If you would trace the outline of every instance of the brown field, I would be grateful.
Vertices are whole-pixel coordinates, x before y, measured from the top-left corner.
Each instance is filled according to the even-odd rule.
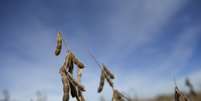
[[[171,95],[160,95],[152,99],[145,99],[141,98],[141,99],[132,98],[131,97],[129,101],[176,101],[174,99],[174,95],[173,94]],[[198,92],[196,96],[189,96],[187,97],[191,100],[189,101],[201,101],[201,92],[199,92],[199,94]]]

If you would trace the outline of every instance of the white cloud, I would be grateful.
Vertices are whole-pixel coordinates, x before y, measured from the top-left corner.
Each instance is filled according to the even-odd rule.
[[[105,38],[107,42],[106,46],[107,47],[103,48],[108,50],[103,50],[107,57],[108,62],[109,61],[113,61],[113,58],[126,57],[135,50],[153,41],[159,35],[161,30],[172,18],[185,4],[187,2],[183,1],[176,1],[172,0],[162,1],[156,0],[148,1],[150,0],[141,1],[135,0],[137,1],[120,2],[117,4],[119,8],[119,11],[113,13],[112,11],[111,16],[104,22],[109,23],[105,26],[108,27],[109,31],[110,34],[106,35]],[[116,55],[117,51],[119,53],[123,53],[123,56]]]

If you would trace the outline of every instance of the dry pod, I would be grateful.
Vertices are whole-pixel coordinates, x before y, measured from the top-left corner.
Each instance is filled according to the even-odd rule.
[[[119,92],[119,91],[115,89],[114,88],[113,93],[112,101],[124,101],[124,95]]]
[[[57,56],[61,53],[62,45],[62,37],[61,32],[58,32],[57,35],[57,44],[55,52],[56,57]]]
[[[115,77],[113,73],[103,64],[102,65],[102,66],[107,75],[111,78],[109,79],[114,79]]]
[[[69,95],[70,87],[68,81],[67,83],[67,79],[62,79],[63,89],[63,101],[69,101]]]
[[[81,101],[79,97],[80,96],[76,96],[77,101]]]
[[[60,74],[62,78],[63,90],[63,101],[68,101],[69,99],[69,94],[70,88],[69,81],[66,74],[65,63],[60,69]]]
[[[83,95],[80,96],[81,101],[85,101],[85,99]]]
[[[72,82],[70,82],[70,86],[71,96],[73,97],[77,97],[78,96],[77,93],[78,95],[76,87],[73,83],[72,85]]]
[[[81,91],[78,92],[78,97],[80,101],[85,101],[85,99]]]
[[[73,79],[73,78],[70,73],[67,73],[67,77],[68,77],[70,82],[74,85],[78,87],[78,90],[82,91],[86,91],[85,90],[84,86],[83,86]]]
[[[72,97],[76,97],[77,101],[85,101],[83,100],[83,96],[81,96],[82,93],[80,92],[85,91],[84,87],[76,81],[72,77],[70,73],[67,73],[67,76],[70,83],[71,95],[72,95]],[[82,99],[81,98],[82,97]],[[81,96],[81,97],[80,96]]]
[[[81,78],[83,70],[84,69],[78,68],[77,75],[77,82],[80,83],[81,83]],[[85,100],[84,96],[83,96],[81,91],[79,89],[78,93],[78,97],[80,101],[85,101]]]
[[[98,89],[98,93],[99,93],[103,90],[105,79],[104,70],[102,70],[101,73],[99,85]]]
[[[122,98],[126,98],[122,93],[117,90],[115,90],[118,95]]]
[[[83,69],[84,68],[84,64],[79,61],[71,51],[69,51],[67,57],[67,59],[65,60],[67,60],[69,65],[68,66],[68,67],[72,67],[74,63],[76,65],[77,65],[78,68]],[[73,70],[73,68],[69,68],[70,70],[68,71],[72,72]]]
[[[109,77],[109,75],[104,72],[105,78],[111,87],[113,88],[113,82],[112,81]]]
[[[108,83],[109,83],[110,87],[114,88],[113,87],[113,85],[114,85],[112,81],[112,77],[114,80],[114,75],[104,66],[106,65],[102,65],[103,67],[102,71],[101,72],[100,80],[98,89],[98,93],[100,93],[103,89],[105,80],[105,78]]]
[[[84,64],[80,62],[77,58],[74,57],[74,61],[73,59],[74,62],[78,67],[79,68],[83,69],[84,68]]]
[[[66,57],[65,61],[67,65],[66,67],[68,72],[71,72],[69,73],[73,74],[74,65],[73,62],[74,56],[70,51]]]
[[[81,78],[83,70],[83,69],[78,68],[77,73],[77,80],[80,84],[81,81]]]
[[[71,96],[74,97],[72,98],[76,97],[77,101],[80,101],[78,93],[79,91],[76,86],[77,85],[73,84],[69,79],[70,83]]]

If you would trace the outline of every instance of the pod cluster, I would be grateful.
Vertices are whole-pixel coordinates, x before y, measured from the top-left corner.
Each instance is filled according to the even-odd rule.
[[[114,78],[115,78],[111,71],[109,71],[109,69],[103,64],[102,63],[102,67],[100,79],[98,90],[98,93],[102,92],[104,86],[105,80],[107,81],[111,88],[112,87],[113,89],[114,85],[112,81]]]
[[[61,78],[62,76],[63,89],[63,93],[64,93],[63,97],[63,101],[69,101],[69,93],[71,93],[71,95],[73,98],[76,97],[77,101],[85,101],[84,96],[82,94],[83,90],[84,92],[85,90],[84,86],[80,84],[80,80],[82,72],[81,72],[84,67],[84,64],[79,61],[71,51],[69,51],[65,59],[65,61],[63,65],[60,70]],[[80,78],[77,80],[76,81],[73,77],[73,75],[74,63],[78,68],[79,74],[78,72],[77,78]]]
[[[77,99],[77,101],[85,101],[84,97],[82,93],[82,92],[86,91],[83,85],[81,85],[81,78],[82,72],[84,68],[84,64],[77,58],[76,57],[73,53],[72,51],[68,50],[67,55],[65,59],[64,63],[60,69],[60,71],[59,72],[62,78],[63,90],[63,101],[69,101],[69,95],[71,94],[72,97]],[[57,35],[57,45],[55,51],[55,55],[58,56],[60,55],[62,48],[62,39],[63,41],[62,37],[61,32],[58,32]],[[74,79],[73,76],[74,65],[76,65],[78,68],[77,80]]]
[[[120,92],[116,89],[114,89],[114,84],[112,80],[116,78],[115,77],[113,73],[103,64],[100,66],[102,66],[101,75],[100,76],[100,80],[98,88],[98,93],[101,93],[103,89],[105,81],[107,81],[109,85],[112,89],[113,92],[112,97],[112,101],[126,101],[124,100],[128,98],[126,97]]]

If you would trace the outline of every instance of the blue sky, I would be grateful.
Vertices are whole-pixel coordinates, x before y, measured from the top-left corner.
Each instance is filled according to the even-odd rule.
[[[62,86],[59,73],[58,72],[61,65],[63,64],[65,56],[65,48],[59,57],[54,56],[54,50],[56,46],[56,33],[59,31],[63,32],[64,39],[68,41],[69,46],[77,56],[86,66],[83,76],[82,81],[88,91],[84,94],[88,101],[98,100],[100,95],[111,98],[111,91],[107,84],[102,94],[96,94],[100,72],[97,66],[88,54],[86,50],[90,49],[100,62],[105,64],[113,71],[116,76],[115,85],[120,90],[132,94],[136,93],[139,97],[152,97],[162,93],[172,93],[174,85],[173,78],[175,77],[180,88],[187,90],[183,83],[185,77],[189,77],[195,85],[196,90],[201,89],[201,45],[201,12],[201,2],[198,0],[1,0],[0,3],[0,56],[0,90],[7,89],[11,92],[12,98],[18,101],[26,101],[34,97],[36,91],[40,90],[48,95],[50,101],[61,100],[62,92]]]

